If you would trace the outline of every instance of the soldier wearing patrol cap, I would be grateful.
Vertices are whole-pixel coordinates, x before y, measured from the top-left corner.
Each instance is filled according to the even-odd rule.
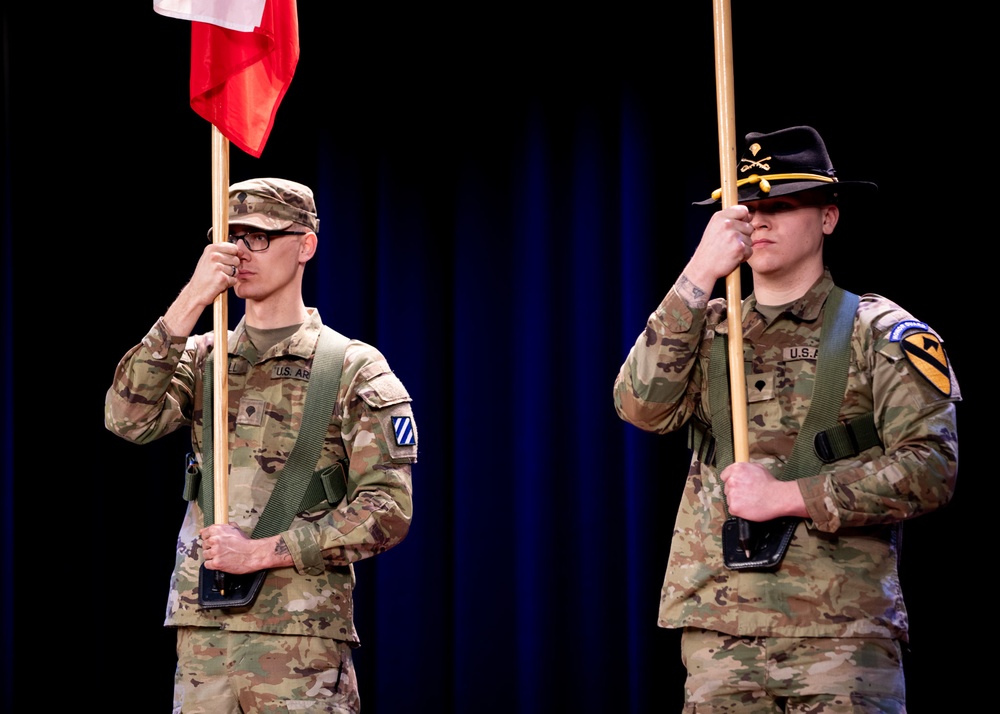
[[[688,264],[651,315],[621,367],[614,384],[614,404],[619,417],[645,431],[665,433],[689,427],[693,454],[676,520],[660,601],[659,626],[682,629],[682,656],[686,666],[685,711],[739,711],[906,712],[901,647],[908,639],[908,619],[898,575],[902,522],[948,504],[956,485],[958,452],[955,404],[962,399],[939,333],[892,301],[877,294],[852,295],[836,286],[823,258],[824,241],[837,227],[843,198],[876,194],[872,182],[839,180],[820,135],[811,127],[797,126],[769,133],[749,133],[737,171],[738,204],[714,211]],[[746,378],[749,460],[734,462],[724,344],[727,339],[741,339]],[[726,299],[710,299],[715,284],[745,262],[751,269],[754,290],[742,303],[742,335],[728,335]],[[698,204],[719,205],[719,191]]]
[[[183,427],[190,428],[193,450],[184,493],[189,502],[180,530],[164,625],[178,630],[174,711],[360,711],[351,650],[361,644],[353,620],[354,562],[377,555],[399,544],[408,532],[412,514],[411,466],[417,460],[417,433],[408,392],[376,347],[335,334],[302,299],[302,274],[318,248],[319,220],[312,191],[307,186],[285,179],[261,178],[233,184],[229,192],[229,241],[208,242],[188,282],[146,335],[122,357],[105,400],[106,428],[133,443],[147,443]],[[205,371],[215,343],[213,334],[190,335],[203,311],[230,287],[245,301],[245,313],[228,340],[229,523],[214,523],[204,498],[211,497],[211,469],[201,469],[212,452],[205,419],[214,409],[206,398],[213,376]],[[339,387],[317,428],[307,430],[319,459],[308,470],[309,485],[283,530],[267,537],[252,537],[286,467],[294,474],[289,453],[296,454],[305,411],[310,382],[320,381],[318,351],[334,338],[343,350]],[[204,602],[202,571],[236,577],[263,573],[260,587],[248,603]]]

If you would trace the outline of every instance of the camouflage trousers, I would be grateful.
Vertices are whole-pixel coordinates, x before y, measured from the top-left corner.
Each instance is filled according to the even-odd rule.
[[[177,665],[174,688],[173,714],[274,714],[290,712],[310,714],[358,714],[360,707],[357,683],[350,646],[343,642],[325,638],[225,631],[211,628],[183,627],[177,630]]]
[[[681,640],[682,659],[687,669],[684,712],[688,714],[726,713],[753,714],[905,714],[905,687],[900,645],[896,640],[875,638],[797,638],[741,637],[687,627],[683,632]]]

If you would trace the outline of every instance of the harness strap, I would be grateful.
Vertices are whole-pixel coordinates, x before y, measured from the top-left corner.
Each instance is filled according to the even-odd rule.
[[[788,462],[778,478],[785,481],[797,479],[803,475],[818,473],[822,463],[814,450],[814,441],[817,434],[823,429],[838,423],[837,417],[845,395],[851,352],[851,338],[859,297],[834,286],[823,308],[823,323],[812,396],[810,406],[796,439]]]
[[[842,422],[831,428],[817,433],[814,439],[814,447],[817,455],[823,463],[828,463],[856,455],[862,451],[882,443],[876,428],[873,412],[869,412],[846,422]]]
[[[708,372],[712,432],[715,437],[715,461],[720,470],[734,461],[733,433],[732,428],[732,413],[729,392],[729,379],[727,365],[727,344],[725,335],[716,334],[713,343]]]
[[[345,351],[349,339],[324,324],[318,340],[304,405],[302,423],[295,443],[269,499],[251,535],[255,539],[276,535],[287,528],[295,514],[320,501],[325,497],[329,498],[330,468],[318,475],[313,473],[321,451],[339,389]],[[212,372],[213,353],[206,360],[203,404],[203,471],[198,498],[204,514],[205,526],[214,522],[212,415],[212,381],[208,377]],[[346,470],[346,466],[339,461],[337,466]]]
[[[851,456],[880,443],[873,414],[868,413],[844,423],[836,422],[845,393],[851,353],[850,339],[860,297],[835,286],[824,305],[822,336],[811,405],[795,443],[788,462],[778,479],[791,480],[819,471],[822,464]],[[715,335],[708,369],[712,426],[706,431],[692,421],[688,444],[703,457],[710,457],[713,438],[715,443],[715,464],[720,471],[734,461],[726,351],[726,335]]]

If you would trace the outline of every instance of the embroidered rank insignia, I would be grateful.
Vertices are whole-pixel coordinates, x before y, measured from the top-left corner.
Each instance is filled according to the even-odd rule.
[[[410,446],[415,445],[416,440],[411,418],[407,416],[392,416],[392,423],[397,445],[402,446]]]
[[[906,334],[900,341],[901,348],[912,366],[946,396],[950,396],[951,388],[950,369],[945,352],[938,338],[930,332],[919,331]]]

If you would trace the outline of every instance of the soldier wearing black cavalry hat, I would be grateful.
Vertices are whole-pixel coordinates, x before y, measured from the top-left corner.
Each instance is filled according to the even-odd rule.
[[[825,240],[835,231],[845,197],[876,195],[874,183],[838,179],[821,136],[811,127],[797,126],[770,133],[749,133],[737,171],[738,204],[714,211],[688,264],[651,315],[621,367],[614,384],[614,404],[619,417],[641,429],[661,434],[688,427],[693,453],[677,516],[660,602],[659,626],[682,629],[682,655],[686,666],[685,711],[739,711],[906,712],[901,648],[908,640],[908,619],[898,574],[902,523],[949,503],[955,487],[958,458],[956,404],[962,397],[939,333],[889,299],[876,294],[854,295],[837,287],[823,257]],[[749,460],[734,459],[731,415],[726,340],[741,340],[745,375]],[[742,335],[729,335],[726,299],[710,297],[716,282],[748,263],[754,290],[742,303]],[[721,191],[698,204],[717,207]]]

